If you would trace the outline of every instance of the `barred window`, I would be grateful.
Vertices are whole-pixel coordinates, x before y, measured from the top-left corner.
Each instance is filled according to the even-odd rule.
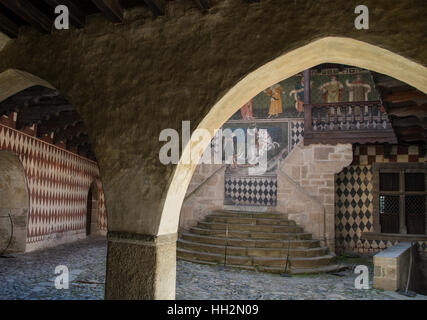
[[[378,201],[379,221],[382,233],[395,233],[422,234],[426,234],[426,191],[425,187],[426,183],[426,171],[406,168],[401,164],[395,168],[388,167],[383,164],[379,170],[378,197]]]
[[[399,233],[399,206],[400,208],[399,200],[399,196],[380,195],[380,217],[381,229],[383,233]]]

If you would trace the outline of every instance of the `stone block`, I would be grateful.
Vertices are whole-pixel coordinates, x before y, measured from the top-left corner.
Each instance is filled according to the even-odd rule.
[[[379,253],[374,256],[374,287],[382,289],[395,291],[404,288],[408,273],[410,244],[408,243],[400,243]]]
[[[373,287],[377,289],[381,289],[389,291],[395,291],[399,288],[396,287],[396,282],[390,279],[374,277],[374,282]]]
[[[300,167],[298,166],[293,166],[292,169],[292,173],[291,177],[295,180],[299,180],[300,178]]]
[[[311,185],[322,186],[326,183],[325,182],[324,180],[314,180],[314,179],[310,181],[310,183]]]
[[[332,147],[315,147],[314,150],[314,160],[329,160],[329,154],[334,152],[336,148]]]
[[[330,154],[329,159],[332,160],[342,160],[344,155],[342,154]]]

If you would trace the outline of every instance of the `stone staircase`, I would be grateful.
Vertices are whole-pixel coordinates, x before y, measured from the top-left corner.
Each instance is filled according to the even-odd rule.
[[[293,221],[287,219],[286,215],[278,213],[250,213],[230,211],[217,211],[207,216],[203,222],[199,222],[197,226],[192,228],[189,233],[183,233],[177,243],[177,257],[183,260],[199,263],[212,264],[224,264],[228,266],[273,273],[284,273],[289,247],[289,260],[288,271],[294,274],[328,272],[339,270],[341,266],[337,264],[335,254],[329,252],[329,248],[321,246],[319,240],[313,240],[311,234],[305,233],[303,227],[299,226]]]

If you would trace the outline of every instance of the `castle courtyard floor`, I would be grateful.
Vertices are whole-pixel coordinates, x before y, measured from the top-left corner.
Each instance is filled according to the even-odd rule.
[[[99,237],[94,237],[68,244],[25,254],[15,255],[9,258],[0,258],[0,300],[9,299],[87,299],[91,300],[103,299],[104,295],[106,248],[106,239]],[[260,299],[277,299],[281,300],[304,299],[374,299],[382,300],[398,298],[395,293],[383,292],[374,289],[358,290],[354,288],[354,279],[358,276],[349,270],[341,272],[341,276],[328,274],[314,275],[301,275],[288,278],[277,275],[234,269],[225,269],[218,266],[201,265],[183,261],[177,261],[177,291],[176,296],[177,300],[198,299],[222,299],[226,300],[245,299],[253,300]],[[69,289],[59,290],[55,288],[55,268],[60,265],[68,266],[69,274]],[[372,275],[370,287],[372,287]]]

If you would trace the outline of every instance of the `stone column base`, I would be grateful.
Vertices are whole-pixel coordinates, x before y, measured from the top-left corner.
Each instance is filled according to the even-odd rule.
[[[175,299],[176,280],[176,247],[177,235],[175,234],[156,236],[135,234],[123,232],[108,232],[107,270],[106,277],[105,298],[109,300],[119,299],[124,300],[155,300],[171,300]]]

